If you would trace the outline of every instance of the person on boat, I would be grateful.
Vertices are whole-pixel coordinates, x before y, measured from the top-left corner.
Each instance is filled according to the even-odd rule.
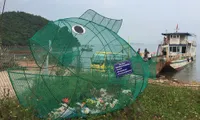
[[[144,53],[144,60],[147,61],[148,60],[148,56],[149,52],[148,52],[147,48],[145,48]]]
[[[148,60],[151,60],[152,54],[150,53],[148,53]]]
[[[149,52],[148,52],[147,48],[145,48],[144,53],[144,57],[147,57]]]
[[[163,49],[162,52],[163,56],[166,56],[167,53],[165,49]]]
[[[163,48],[162,53],[163,60],[166,60],[167,53],[165,48],[164,50]]]
[[[140,56],[140,47],[137,52]]]
[[[164,37],[164,45],[167,45],[167,39],[168,38]]]

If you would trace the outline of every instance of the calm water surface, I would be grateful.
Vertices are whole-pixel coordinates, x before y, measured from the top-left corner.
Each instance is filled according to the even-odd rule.
[[[178,72],[174,72],[162,73],[162,75],[166,75],[165,76],[170,79],[172,78],[177,79],[183,81],[196,81],[200,82],[200,49],[198,45],[197,50],[197,54],[196,61],[193,63],[188,65],[182,70]],[[149,44],[142,44],[144,45],[138,44],[132,44],[132,46],[136,51],[139,47],[142,51],[143,52],[146,47],[150,52],[156,52],[157,48],[157,45],[155,44],[147,45]]]

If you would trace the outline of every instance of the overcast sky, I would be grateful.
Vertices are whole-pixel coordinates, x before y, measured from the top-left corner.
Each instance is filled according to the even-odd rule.
[[[22,11],[30,13],[44,17],[50,20],[55,20],[63,18],[73,17],[77,17],[84,13],[88,9],[92,9],[101,14],[107,17],[118,19],[123,19],[123,23],[119,33],[120,37],[121,35],[127,41],[129,36],[131,42],[150,43],[158,43],[162,38],[161,33],[166,31],[170,32],[174,32],[177,22],[179,25],[180,32],[190,32],[194,33],[198,36],[200,36],[200,0],[136,0],[77,0],[7,0],[5,11]],[[2,0],[0,0],[0,8],[3,4]]]

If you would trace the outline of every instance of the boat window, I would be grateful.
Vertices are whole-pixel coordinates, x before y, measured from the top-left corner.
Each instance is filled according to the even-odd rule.
[[[182,47],[182,53],[186,53],[186,47]]]
[[[108,54],[107,57],[108,62],[109,61],[114,60],[114,55],[112,54]]]
[[[180,52],[180,50],[179,46],[170,46],[170,52]]]
[[[123,60],[123,56],[121,55],[115,55],[115,60],[119,61]]]
[[[171,46],[170,48],[170,52],[172,52],[173,51]]]
[[[174,34],[172,38],[177,38],[176,34],[175,36]]]
[[[180,48],[178,46],[177,48],[177,52],[180,52]]]
[[[105,54],[98,54],[94,55],[94,56],[92,60],[92,63],[95,64],[99,64],[104,63],[105,58]]]
[[[173,52],[176,52],[176,47],[173,47]]]
[[[107,62],[110,63],[115,63],[123,60],[123,55],[119,54],[109,54],[111,55],[107,55]]]

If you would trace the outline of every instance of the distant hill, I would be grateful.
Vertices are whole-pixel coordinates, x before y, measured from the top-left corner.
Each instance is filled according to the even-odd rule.
[[[11,46],[15,45],[20,46],[27,46],[28,44],[28,39],[32,37],[34,34],[48,23],[48,20],[40,16],[38,16],[23,12],[5,12],[3,15],[3,23],[0,27],[0,28],[2,31],[2,45],[5,46]],[[1,14],[0,16],[1,18]],[[0,22],[2,22],[1,20]]]
[[[129,44],[134,45],[144,45],[144,43],[134,43],[132,42]]]

